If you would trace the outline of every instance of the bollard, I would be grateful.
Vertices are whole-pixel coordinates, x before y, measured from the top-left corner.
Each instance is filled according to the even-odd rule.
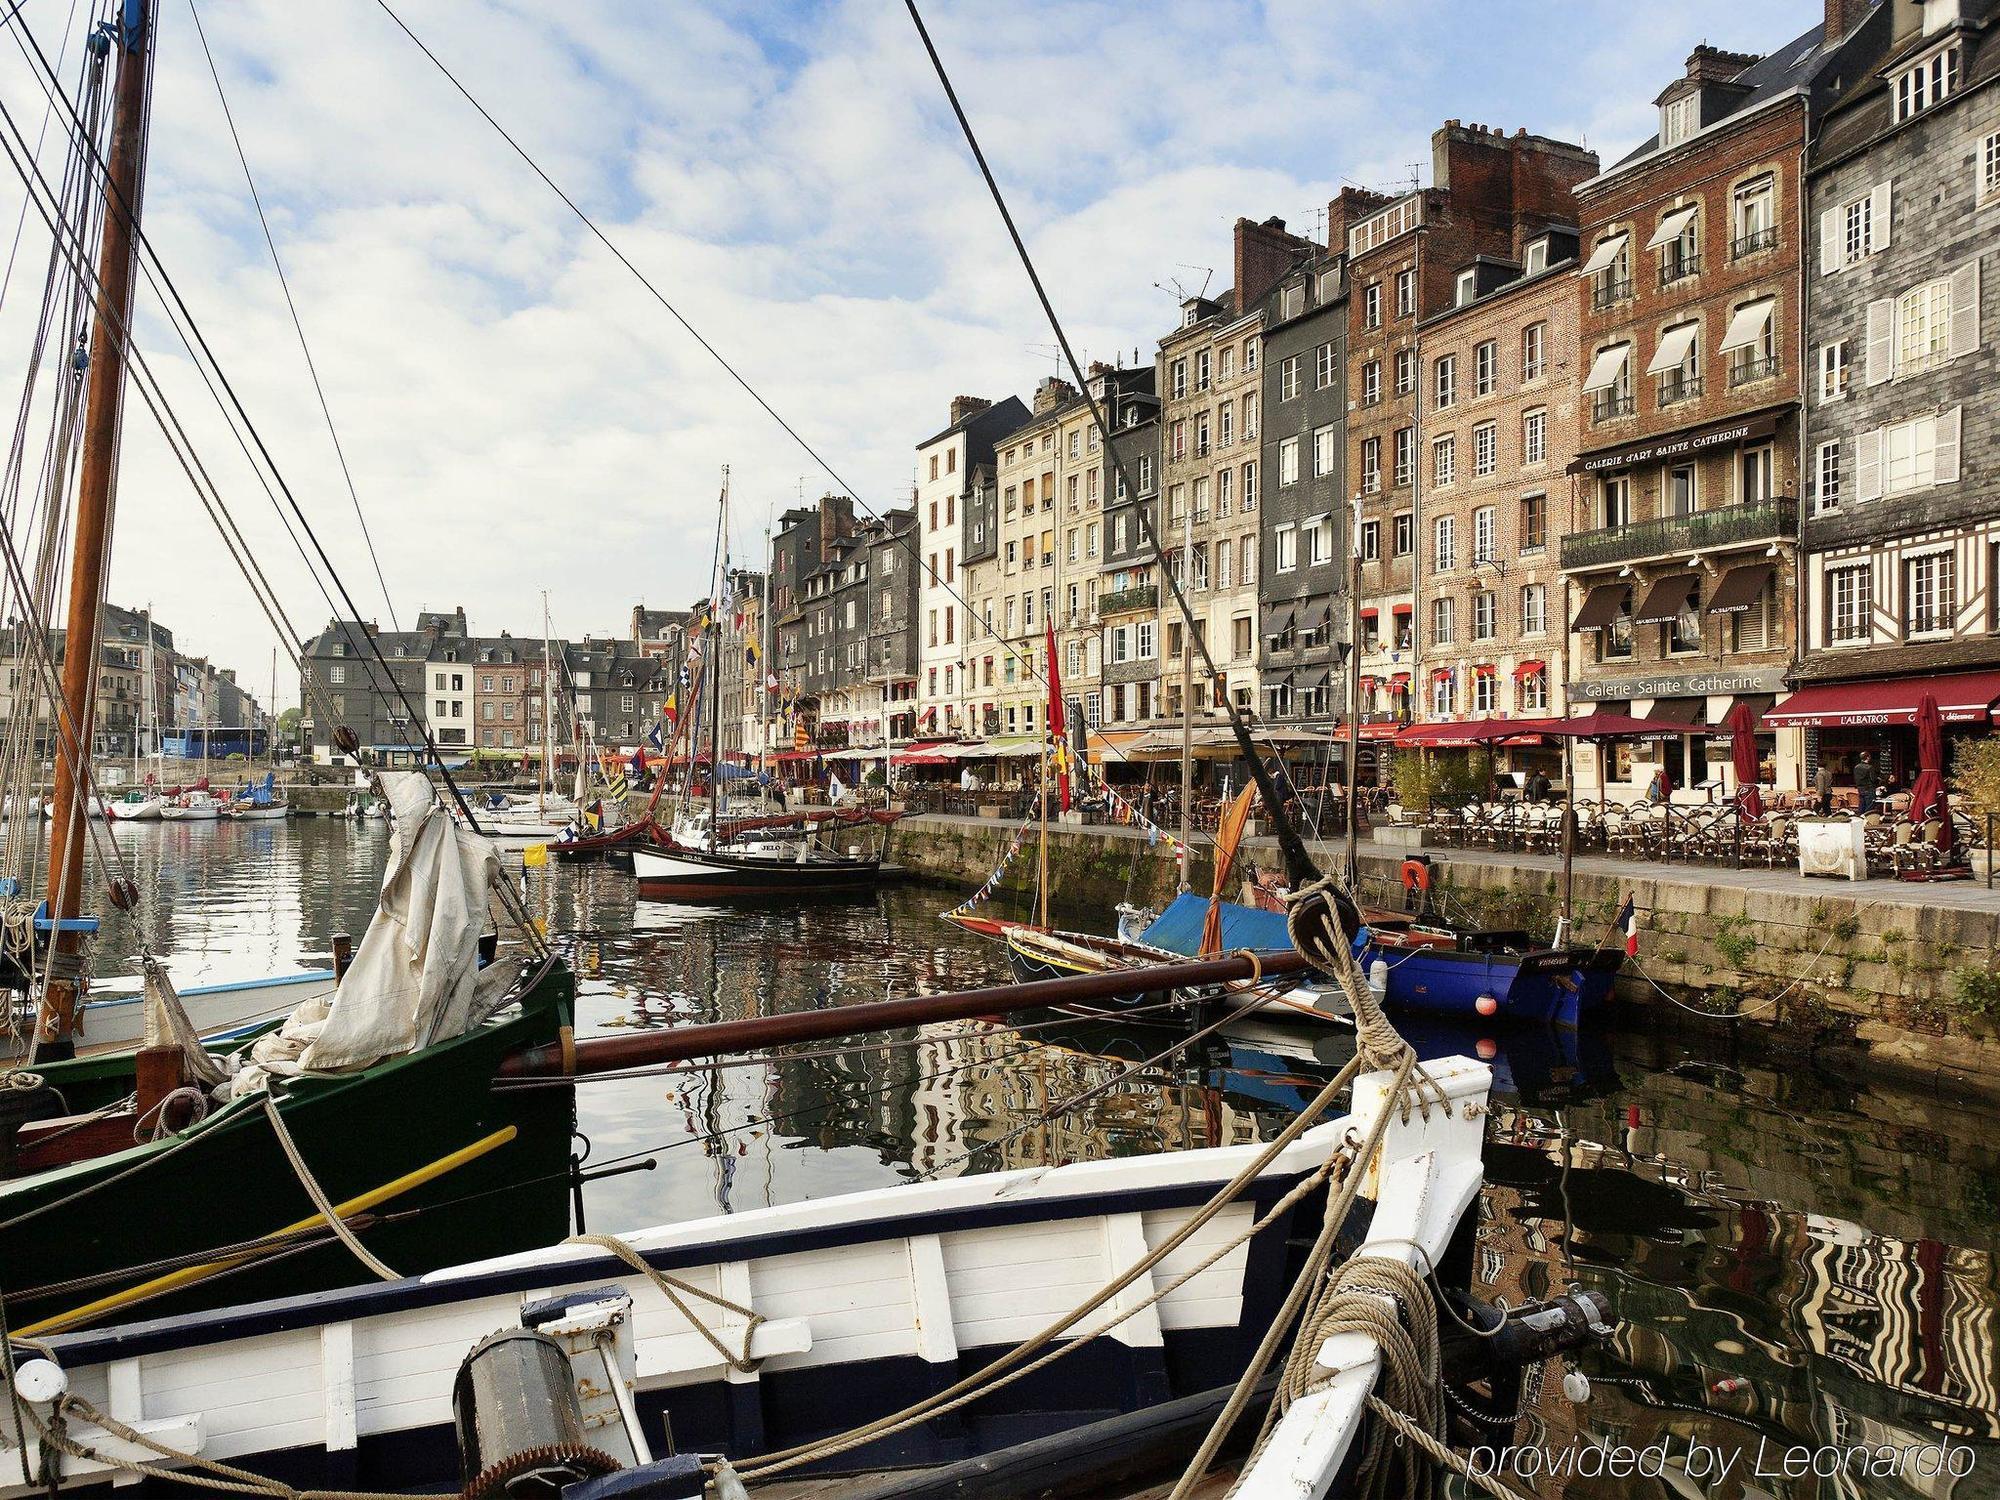
[[[343,978],[352,958],[352,939],[350,934],[343,932],[337,932],[332,935],[331,946],[336,984]]]

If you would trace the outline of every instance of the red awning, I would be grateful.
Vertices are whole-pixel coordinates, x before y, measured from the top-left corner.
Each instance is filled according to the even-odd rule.
[[[1379,617],[1379,608],[1370,606],[1360,609],[1358,613],[1363,618],[1375,618]]]
[[[1400,671],[1391,675],[1390,682],[1397,685],[1408,685],[1411,679],[1411,674],[1406,671]]]
[[[1497,676],[1497,668],[1492,664],[1476,664],[1473,669],[1474,674],[1478,676]]]
[[[1514,669],[1512,675],[1517,681],[1527,676],[1543,672],[1545,668],[1545,662],[1538,660],[1520,662]]]
[[[891,757],[892,764],[898,766],[935,766],[947,764],[956,757],[939,753],[941,746],[954,742],[924,742],[912,744],[894,753]]]
[[[1764,716],[1764,727],[1828,727],[1914,724],[1917,708],[1927,692],[1935,697],[1943,720],[1950,723],[1986,723],[2000,694],[2000,670],[1890,680],[1816,684],[1804,687]]]
[[[1413,605],[1403,603],[1399,603],[1392,606],[1392,613],[1400,615],[1408,615],[1413,613]]]
[[[1365,689],[1371,689],[1376,686],[1378,680],[1374,675],[1368,674],[1364,674],[1358,680],[1359,686]]]

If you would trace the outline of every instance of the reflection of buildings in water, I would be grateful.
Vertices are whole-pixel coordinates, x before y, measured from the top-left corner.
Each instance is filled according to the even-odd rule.
[[[973,1021],[928,1027],[919,1038],[901,1034],[878,1047],[845,1049],[837,1056],[777,1061],[772,1109],[785,1120],[784,1132],[825,1146],[868,1144],[890,1161],[904,1155],[915,1174],[957,1175],[1249,1141],[1260,1138],[1258,1121],[1206,1090],[1164,1082],[1154,1071],[1122,1079],[1126,1061],[1049,1044]],[[1087,1102],[1048,1121],[1037,1118],[1070,1097],[1100,1088]]]
[[[1562,1262],[1550,1232],[1559,1240],[1564,1226],[1541,1215],[1518,1188],[1491,1183],[1478,1199],[1471,1294],[1480,1301],[1514,1307],[1560,1295],[1595,1278],[1573,1275]],[[1480,1441],[1497,1444],[1512,1443],[1554,1452],[1568,1451],[1583,1435],[1583,1409],[1563,1395],[1561,1377],[1565,1366],[1558,1360],[1523,1370],[1517,1418],[1511,1429],[1482,1430]],[[1540,1475],[1533,1484],[1537,1500],[1555,1500],[1568,1493],[1569,1479]]]
[[[1725,1189],[1714,1170],[1635,1148],[1660,1144],[1661,1133],[1631,1130],[1618,1146],[1573,1139],[1568,1149],[1573,1210],[1554,1195],[1488,1185],[1476,1269],[1487,1286],[1519,1285],[1524,1295],[1546,1295],[1531,1273],[1562,1270],[1544,1258],[1550,1238],[1569,1234],[1579,1284],[1605,1289],[1620,1320],[1609,1363],[1615,1383],[1601,1386],[1588,1414],[1591,1429],[1641,1447],[1665,1437],[1743,1448],[1739,1471],[1750,1463],[1761,1437],[1773,1445],[1915,1447],[1949,1437],[1981,1443],[2000,1439],[2000,1291],[1992,1252],[1877,1234],[1849,1221],[1777,1208]],[[1807,1482],[1801,1494],[1862,1497],[1889,1492],[1942,1497],[1972,1492],[1949,1477],[1906,1476],[1902,1490],[1883,1490],[1863,1473]],[[1549,1151],[1552,1130],[1519,1111],[1501,1108],[1495,1114],[1494,1139]],[[1671,1187],[1690,1212],[1645,1220],[1642,1185]],[[1975,1473],[2000,1463],[1988,1450]],[[1639,1377],[1615,1384],[1619,1365]]]

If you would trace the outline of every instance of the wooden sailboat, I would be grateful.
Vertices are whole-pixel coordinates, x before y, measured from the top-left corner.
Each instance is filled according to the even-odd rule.
[[[642,896],[689,900],[774,899],[867,892],[878,884],[887,834],[883,831],[874,854],[848,853],[826,848],[814,836],[815,819],[809,812],[749,820],[754,826],[733,827],[721,809],[723,770],[720,739],[722,659],[721,620],[729,575],[727,546],[729,503],[728,471],[725,466],[719,508],[716,566],[702,659],[707,727],[707,792],[705,808],[684,807],[670,832],[632,847],[633,866]]]
[[[493,1008],[452,1034],[443,1021],[339,1071],[275,1071],[262,1089],[230,1074],[231,1091],[212,1087],[232,1042],[199,1047],[192,1035],[269,999],[254,986],[225,987],[191,1005],[125,1001],[124,1015],[146,1012],[144,1049],[73,1059],[95,1016],[83,984],[83,944],[97,925],[81,908],[94,682],[91,644],[98,634],[118,431],[154,20],[148,0],[128,0],[101,56],[118,73],[102,246],[63,675],[70,753],[57,755],[48,902],[36,921],[38,998],[34,1070],[10,1073],[0,1100],[0,1283],[14,1301],[147,1284],[159,1264],[256,1241],[315,1213],[315,1197],[396,1204],[396,1215],[355,1223],[408,1270],[443,1262],[461,1230],[539,1244],[561,1231],[571,1100],[562,1087],[496,1099],[490,1085],[501,1059],[525,1046],[554,1043],[568,1034],[571,980],[558,959],[532,937],[533,963],[492,968],[490,984],[474,973],[486,893],[385,891],[369,935],[385,966],[416,950],[399,936],[416,909],[431,914],[425,958],[454,988],[434,992],[384,966],[396,983],[347,979],[331,1003],[334,1018],[394,1007],[402,995],[457,994],[468,984]],[[231,1275],[200,1298],[257,1296],[350,1279],[355,1261],[347,1248],[314,1233],[230,1259]],[[427,781],[408,772],[390,879],[421,880],[424,857],[441,870],[486,871],[448,837]],[[216,801],[203,789],[181,795],[163,814],[214,815]],[[531,1212],[517,1185],[554,1182],[549,1212]],[[277,980],[310,1005],[318,974]],[[128,905],[137,894],[113,879],[112,900]],[[436,925],[440,901],[450,907],[450,925]],[[177,1306],[168,1285],[156,1305]]]

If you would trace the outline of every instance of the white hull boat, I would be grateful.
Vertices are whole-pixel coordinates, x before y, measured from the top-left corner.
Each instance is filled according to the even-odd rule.
[[[235,1465],[300,1486],[413,1491],[457,1486],[453,1380],[469,1349],[499,1331],[535,1327],[575,1358],[558,1362],[592,1442],[640,1464],[668,1433],[680,1454],[722,1454],[754,1481],[759,1454],[830,1441],[938,1395],[1032,1337],[1048,1335],[1061,1358],[938,1419],[910,1417],[842,1450],[831,1466],[860,1474],[959,1461],[1168,1404],[1236,1381],[1272,1321],[1325,1212],[1322,1173],[1350,1133],[1363,1140],[1390,1101],[1389,1074],[1356,1080],[1353,1115],[1309,1128],[1257,1165],[1265,1146],[1243,1145],[985,1174],[857,1192],[632,1232],[619,1244],[576,1242],[351,1289],[108,1328],[42,1332],[52,1363],[23,1371],[23,1385],[69,1392],[66,1439],[90,1455],[63,1460],[64,1491],[108,1494],[126,1459],[183,1467],[190,1457]],[[1451,1107],[1392,1112],[1363,1180],[1349,1231],[1366,1230],[1360,1254],[1441,1260],[1469,1245],[1490,1073],[1483,1064],[1453,1058],[1426,1065]],[[1369,1347],[1332,1349],[1334,1383],[1295,1405],[1238,1493],[1259,1500],[1327,1493],[1363,1426],[1377,1358]],[[43,1495],[34,1427],[25,1456],[0,1427],[0,1500]],[[105,1414],[142,1443],[95,1424],[92,1413]]]
[[[227,815],[234,820],[281,820],[290,816],[289,804],[282,802],[264,804],[249,804],[231,805]]]
[[[101,796],[93,796],[88,799],[87,807],[88,817],[101,819],[106,816],[106,805]],[[42,817],[52,820],[54,816],[54,805],[52,801],[42,801],[40,805]],[[10,804],[10,815],[12,810]]]
[[[166,799],[156,796],[130,800],[121,799],[109,805],[108,814],[113,821],[124,822],[160,820]]]
[[[195,821],[216,820],[222,816],[221,804],[205,793],[191,793],[163,805],[160,811],[162,819],[172,821]]]
[[[177,994],[197,1033],[209,1040],[224,1039],[231,1033],[286,1014],[305,1000],[333,993],[336,983],[332,970],[304,970],[272,977],[178,989]],[[140,1045],[144,1030],[143,982],[135,980],[94,985],[84,1005],[77,1043],[79,1052],[124,1050]]]

